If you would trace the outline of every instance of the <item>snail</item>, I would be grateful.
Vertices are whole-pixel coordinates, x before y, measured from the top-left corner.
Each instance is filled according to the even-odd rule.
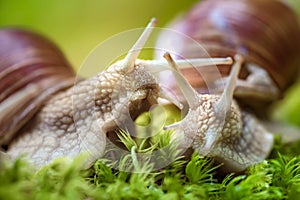
[[[165,129],[175,129],[173,141],[184,147],[190,145],[202,155],[214,157],[218,161],[224,163],[228,171],[241,171],[249,166],[265,159],[271,150],[273,143],[273,136],[256,117],[265,105],[281,97],[283,93],[292,83],[298,70],[299,59],[296,55],[299,51],[299,29],[296,16],[286,5],[278,1],[260,0],[228,0],[224,2],[220,0],[208,0],[199,3],[186,15],[174,23],[172,28],[199,42],[213,59],[204,59],[201,52],[196,51],[192,44],[163,32],[158,40],[159,45],[176,53],[187,60],[164,54],[166,60],[160,60],[161,55],[155,60],[138,60],[138,56],[156,22],[152,20],[124,59],[117,62],[95,76],[86,80],[78,79],[61,53],[53,44],[34,34],[32,41],[23,40],[16,42],[17,38],[9,39],[3,35],[28,35],[24,38],[31,37],[31,33],[21,31],[21,34],[13,34],[9,31],[0,32],[0,41],[10,41],[17,45],[5,44],[0,55],[5,61],[0,73],[0,78],[8,78],[1,90],[0,110],[1,128],[0,126],[1,145],[8,146],[8,154],[14,159],[24,152],[36,166],[42,166],[61,156],[74,157],[82,153],[88,154],[84,167],[88,167],[104,154],[107,134],[117,128],[125,128],[128,117],[136,118],[140,113],[147,110],[162,97],[182,110],[183,104],[164,91],[160,85],[164,82],[158,72],[171,68],[172,80],[166,80],[172,89],[179,88],[187,102],[188,110],[185,117],[177,123],[165,126]],[[216,64],[223,78],[208,80],[214,83],[217,94],[198,94],[207,92],[204,77],[196,76],[191,66],[208,66],[200,69],[208,69],[211,64]],[[250,106],[254,111],[255,115],[247,111]],[[63,67],[54,70],[50,66]],[[45,64],[47,69],[38,69]],[[38,45],[27,45],[36,41]],[[15,47],[17,53],[11,54]],[[234,64],[230,67],[233,61],[230,57],[234,57]],[[46,59],[45,63],[36,62]],[[41,76],[36,76],[36,69]],[[181,75],[180,69],[187,80]],[[48,51],[46,45],[51,45]],[[271,9],[265,10],[266,5]],[[222,81],[227,82],[224,87]],[[14,73],[18,75],[15,80]],[[276,16],[279,12],[282,16]]]
[[[181,108],[180,103],[166,94],[162,89],[157,79],[158,71],[169,67],[167,61],[143,60],[136,59],[139,54],[156,23],[156,19],[152,19],[144,31],[123,60],[118,61],[100,73],[88,79],[77,78],[72,68],[56,45],[39,35],[28,31],[17,29],[0,29],[0,57],[1,61],[0,66],[0,78],[2,82],[0,89],[1,94],[0,103],[0,143],[7,151],[7,155],[13,160],[24,154],[37,167],[45,165],[59,157],[66,157],[73,158],[83,153],[87,155],[83,166],[87,168],[103,155],[106,144],[106,134],[118,128],[126,128],[126,123],[129,117],[135,118],[141,113],[147,110],[161,98],[167,99],[174,104]],[[180,60],[175,61],[181,66],[192,65],[200,66],[208,63],[225,64],[232,64],[232,58],[220,58],[218,59],[202,59]]]
[[[297,16],[294,12],[286,3],[276,0],[204,0],[192,7],[190,11],[176,18],[168,27],[172,32],[167,29],[161,33],[157,41],[157,47],[166,49],[171,52],[175,52],[172,57],[168,54],[164,56],[178,73],[170,72],[167,77],[165,72],[159,79],[165,82],[173,90],[181,90],[182,94],[181,100],[186,101],[189,107],[185,117],[181,121],[165,127],[168,129],[174,129],[177,133],[174,139],[183,146],[190,145],[202,155],[212,157],[218,162],[225,164],[223,170],[241,172],[249,166],[262,161],[268,157],[273,145],[273,137],[271,133],[284,131],[283,140],[289,142],[299,138],[299,129],[268,121],[268,109],[270,104],[283,97],[285,91],[295,82],[298,77],[300,62],[300,31]],[[234,65],[218,65],[218,70],[223,78],[219,79],[215,76],[210,74],[210,67],[196,69],[192,67],[178,67],[171,57],[195,58],[207,57],[207,55],[213,57],[237,56]],[[219,84],[223,81],[229,81],[226,86]],[[220,124],[217,119],[224,119],[224,124]],[[157,52],[157,59],[161,58],[161,52]],[[240,73],[239,71],[237,65],[241,65]],[[179,33],[186,36],[180,38]],[[209,91],[214,93],[208,96]],[[186,78],[182,80],[181,74]]]
[[[187,37],[177,37],[178,33],[172,35],[170,31],[163,31],[157,41],[157,46],[162,47],[177,53],[174,58],[178,55],[185,58],[199,58],[208,56],[215,57],[233,56],[238,53],[243,56],[244,60],[235,91],[235,98],[238,99],[239,104],[251,109],[257,115],[265,117],[268,108],[271,103],[283,97],[284,93],[295,81],[298,77],[300,62],[300,31],[297,14],[285,3],[278,0],[204,0],[193,6],[188,12],[171,22],[168,28],[187,36]],[[207,86],[211,81],[216,93],[223,91],[221,80],[217,80],[212,77],[207,79],[199,74],[194,68],[181,68],[182,72],[195,89],[201,93],[207,93]],[[227,76],[230,71],[230,66],[220,65],[218,68],[222,76]],[[170,78],[163,77],[172,89],[176,89],[176,81],[170,81]],[[195,41],[204,48],[202,49],[197,48]],[[206,74],[210,74],[207,67],[201,71],[208,71]],[[157,59],[161,58],[161,54],[157,54]]]
[[[187,100],[189,107],[188,114],[180,121],[164,127],[167,129],[175,129],[175,133],[174,140],[184,147],[190,146],[197,151],[200,155],[212,157],[215,161],[223,164],[222,169],[223,172],[240,172],[252,165],[263,161],[269,154],[272,149],[274,141],[273,134],[266,129],[253,115],[241,109],[233,98],[233,95],[241,66],[243,61],[242,57],[238,55],[235,56],[235,62],[229,75],[227,83],[222,94],[201,94],[197,92],[183,76],[180,76],[180,71],[168,52],[164,56],[170,64],[179,74],[174,73],[179,86]]]

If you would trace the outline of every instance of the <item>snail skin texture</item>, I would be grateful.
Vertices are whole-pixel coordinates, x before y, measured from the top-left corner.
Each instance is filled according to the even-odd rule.
[[[199,94],[190,84],[190,83],[181,76],[178,67],[169,54],[164,54],[172,67],[179,73],[174,73],[176,79],[180,88],[185,96],[189,106],[188,112],[182,120],[166,127],[166,129],[175,129],[174,141],[179,142],[179,146],[185,147],[191,145],[200,155],[212,157],[217,161],[224,164],[222,168],[223,172],[238,172],[242,171],[249,166],[262,161],[269,155],[273,145],[273,135],[251,114],[240,109],[236,102],[233,99],[233,94],[243,60],[242,56],[236,55],[235,62],[229,75],[227,84],[225,86],[224,92],[220,95]]]
[[[269,154],[273,145],[273,136],[256,117],[265,105],[278,99],[293,82],[299,66],[300,33],[296,15],[284,4],[275,0],[205,0],[197,4],[187,13],[174,21],[170,27],[183,34],[202,45],[205,54],[183,39],[169,35],[171,31],[163,31],[158,39],[159,49],[163,48],[176,54],[158,54],[156,60],[139,60],[138,57],[157,21],[153,18],[124,59],[116,62],[105,70],[86,80],[78,79],[59,49],[51,42],[37,34],[21,30],[0,30],[0,39],[3,43],[0,48],[0,59],[4,60],[0,67],[0,78],[5,84],[0,86],[0,114],[1,124],[0,129],[1,145],[8,147],[7,153],[13,160],[23,154],[39,168],[59,157],[73,158],[81,154],[86,154],[85,167],[89,167],[104,154],[107,138],[111,132],[117,129],[130,129],[128,123],[163,99],[187,111],[180,121],[163,128],[175,130],[171,142],[183,149],[191,147],[201,155],[211,157],[222,164],[225,172],[239,172],[256,163],[263,161]],[[196,75],[195,68],[208,69],[214,64],[221,74],[220,79],[212,79],[216,93],[208,94],[205,77]],[[165,92],[163,88],[172,88],[173,92],[180,91],[182,95],[178,99]],[[169,70],[169,77],[160,77],[159,72]],[[247,112],[250,107],[254,113]]]
[[[1,131],[1,145],[8,146],[7,155],[13,160],[23,155],[38,167],[42,166],[60,157],[66,157],[73,158],[81,154],[86,154],[85,167],[87,168],[103,155],[106,145],[106,134],[119,128],[126,129],[126,123],[129,117],[135,118],[141,113],[148,110],[152,105],[157,103],[157,98],[163,98],[180,107],[179,103],[164,93],[157,81],[157,71],[165,68],[170,69],[166,61],[137,60],[139,53],[148,38],[155,23],[154,18],[148,25],[145,30],[124,59],[117,62],[95,76],[85,80],[77,78],[57,47],[42,36],[23,30],[16,29],[2,30],[0,35],[6,43],[1,46],[1,56],[7,60],[2,63],[0,76],[11,83],[2,88],[1,94],[3,98],[0,107]],[[192,65],[199,66],[213,63],[232,64],[232,58],[222,59],[203,59],[177,60],[180,66]],[[27,75],[24,82],[18,73]]]

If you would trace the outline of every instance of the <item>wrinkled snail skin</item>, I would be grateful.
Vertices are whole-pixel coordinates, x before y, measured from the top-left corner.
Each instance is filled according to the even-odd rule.
[[[144,32],[128,54],[125,59],[114,64],[106,70],[91,78],[75,84],[76,74],[71,74],[73,87],[64,85],[58,88],[54,83],[48,85],[50,92],[46,92],[48,98],[44,98],[36,104],[31,105],[32,100],[38,99],[41,91],[49,89],[43,84],[50,83],[39,71],[49,71],[49,81],[54,75],[54,79],[59,86],[64,79],[55,78],[64,75],[64,70],[58,70],[65,63],[56,58],[57,54],[61,55],[58,49],[42,37],[43,45],[37,42],[41,37],[31,32],[12,30],[13,34],[20,31],[24,37],[13,36],[15,40],[6,41],[4,36],[4,46],[1,45],[1,57],[8,58],[8,62],[4,62],[5,66],[1,68],[1,76],[9,81],[18,81],[9,79],[19,78],[18,73],[25,78],[33,76],[33,78],[19,84],[18,91],[21,95],[6,96],[10,103],[4,104],[3,110],[15,112],[8,120],[5,115],[1,116],[1,124],[4,128],[1,138],[5,138],[5,134],[9,133],[6,128],[6,123],[11,126],[23,109],[34,108],[29,111],[29,115],[20,120],[23,126],[17,131],[19,135],[10,135],[9,140],[2,140],[2,144],[8,145],[7,153],[13,160],[24,154],[37,166],[42,166],[59,157],[68,157],[73,158],[83,153],[88,154],[85,163],[85,168],[89,166],[104,153],[107,132],[119,127],[118,123],[122,124],[127,118],[127,112],[132,112],[133,117],[147,109],[150,105],[149,101],[154,102],[159,96],[159,88],[154,76],[142,66],[135,64],[139,52],[148,38],[156,20],[151,20]],[[11,82],[5,86],[9,89],[16,86]],[[5,52],[5,47],[9,48],[14,44],[11,52]],[[19,110],[13,111],[20,102],[22,105]],[[21,53],[20,60],[13,60],[17,55]],[[4,31],[4,35],[8,34],[11,38],[11,31]],[[46,81],[41,84],[39,80],[44,78]],[[46,64],[42,65],[44,60],[48,58]],[[73,69],[68,65],[69,71]],[[22,103],[25,98],[27,103]],[[17,53],[12,55],[6,53]],[[18,44],[18,40],[23,41]],[[56,69],[58,73],[54,74]]]
[[[181,74],[181,73],[169,54],[165,54],[165,58],[169,61],[170,65],[175,69],[174,76],[188,103],[189,109],[184,118],[179,122],[166,126],[165,129],[174,129],[175,133],[172,139],[182,147],[190,146],[197,151],[200,155],[214,158],[214,160],[223,164],[222,169],[223,172],[240,172],[252,165],[263,161],[269,154],[273,146],[273,134],[267,131],[264,127],[254,116],[241,109],[233,98],[233,96],[238,77],[243,60],[241,56],[235,55],[235,62],[229,75],[222,95],[206,94],[199,94]]]
[[[166,88],[179,89],[188,108],[183,120],[164,127],[176,131],[171,141],[185,148],[190,146],[201,155],[211,157],[224,164],[223,170],[227,172],[239,172],[267,158],[273,146],[273,135],[263,126],[261,121],[256,118],[260,111],[265,113],[266,104],[275,101],[282,96],[285,90],[294,82],[299,70],[300,58],[300,30],[296,15],[287,5],[277,0],[204,0],[194,6],[191,10],[171,24],[171,28],[186,35],[199,43],[206,51],[200,53],[194,45],[163,31],[158,40],[159,46],[177,53],[178,57],[190,60],[173,59],[169,53],[164,54],[165,60],[161,61],[161,55],[155,60],[137,60],[138,56],[151,32],[152,28],[156,22],[152,20],[124,59],[115,63],[97,75],[89,79],[77,81],[76,76],[61,53],[50,43],[50,50],[46,50],[47,42],[43,39],[33,39],[32,43],[21,37],[25,42],[20,45],[13,40],[15,47],[5,42],[4,49],[0,48],[0,59],[5,60],[0,67],[0,80],[4,80],[5,86],[0,85],[0,116],[1,122],[0,129],[1,145],[8,145],[8,155],[14,159],[23,154],[38,166],[42,166],[59,157],[75,157],[82,153],[87,154],[85,167],[89,167],[97,159],[103,155],[106,145],[107,133],[118,128],[126,128],[128,122],[147,110],[161,98],[182,109],[181,103],[175,98],[170,97],[162,89],[162,82],[170,84]],[[198,93],[208,90],[203,77],[197,75],[191,65],[203,68],[216,64],[223,80],[210,80],[215,85],[216,94]],[[165,81],[158,78],[162,69],[172,69],[173,79]],[[246,108],[252,108],[254,114],[247,112]],[[219,59],[199,59],[208,56]],[[49,66],[60,67],[54,69]],[[25,75],[25,79],[19,78]]]
[[[175,73],[172,79],[165,80],[161,77],[173,90],[181,90],[183,95],[182,99],[187,102],[189,108],[187,114],[180,122],[166,127],[166,129],[176,129],[174,140],[184,147],[190,144],[200,155],[212,157],[217,161],[224,164],[222,168],[226,172],[239,172],[254,164],[262,161],[267,158],[273,146],[273,136],[269,130],[265,128],[263,121],[258,120],[257,116],[267,116],[266,108],[272,102],[283,96],[284,91],[295,81],[298,75],[300,64],[300,30],[297,16],[290,7],[280,1],[260,0],[204,0],[195,5],[190,11],[176,19],[170,24],[169,28],[186,36],[178,38],[178,33],[173,35],[168,31],[163,31],[159,37],[157,43],[172,52],[176,52],[175,57],[189,58],[198,57],[219,57],[241,55],[236,57],[234,66],[217,65],[219,72],[227,84],[225,87],[219,79],[213,80],[216,94],[208,94],[207,81],[193,67],[187,68],[176,67],[176,62],[172,62],[171,56],[165,56],[169,62],[178,73],[183,75],[185,79]],[[204,74],[209,74],[209,67],[199,69]],[[251,110],[254,115],[245,110]],[[161,56],[158,52],[157,59]],[[234,75],[234,71],[239,73]]]
[[[121,82],[125,83],[130,81],[133,75],[137,75],[138,71],[137,66],[129,75],[115,70],[113,65],[109,69],[90,79],[81,82],[66,91],[61,91],[49,100],[25,130],[20,137],[11,144],[7,153],[16,159],[22,152],[26,152],[30,159],[39,165],[43,165],[59,157],[67,156],[72,158],[84,153],[88,153],[88,159],[85,165],[90,166],[94,161],[102,156],[106,145],[106,133],[113,130],[118,127],[116,121],[124,121],[122,113],[130,108],[127,106],[134,102],[125,99],[115,98],[112,105],[112,95],[122,93],[115,88],[112,88]],[[138,105],[141,104],[145,105],[150,91],[156,95],[158,91],[158,87],[154,81],[148,83],[152,85],[148,90],[142,91],[145,93],[133,103]],[[129,88],[126,90],[127,95],[132,96],[134,91]]]
[[[81,154],[86,154],[84,167],[88,168],[99,158],[103,155],[106,145],[107,134],[120,128],[127,129],[128,121],[130,126],[132,121],[143,112],[149,110],[152,105],[157,103],[158,98],[166,99],[180,108],[181,104],[175,99],[170,98],[162,89],[157,79],[158,71],[170,69],[166,61],[152,60],[141,60],[137,59],[151,32],[156,20],[152,19],[124,59],[117,62],[95,76],[85,80],[78,78],[58,48],[52,43],[41,36],[29,31],[12,29],[0,31],[0,41],[4,41],[0,48],[0,56],[5,62],[0,63],[0,76],[6,86],[0,85],[1,96],[0,111],[0,144],[7,149],[6,155],[13,160],[23,155],[38,168],[60,157],[66,157],[73,158]],[[213,62],[211,59],[192,59],[190,60],[177,60],[180,66],[186,66],[192,64],[198,66]],[[213,61],[222,64],[232,64],[232,58],[220,58]]]
[[[235,97],[239,99],[239,103],[250,107],[257,112],[264,112],[267,105],[283,96],[286,89],[295,82],[299,74],[300,58],[300,31],[298,17],[292,9],[287,4],[277,0],[203,0],[192,7],[188,12],[174,20],[168,27],[169,28],[183,34],[199,43],[205,49],[201,51],[194,43],[187,42],[184,37],[173,37],[169,31],[162,32],[156,43],[176,53],[181,57],[186,58],[198,58],[210,56],[215,57],[233,56],[238,53],[243,56],[245,60],[236,89]],[[193,69],[182,69],[182,72],[196,90],[205,92],[206,88],[204,79]],[[224,66],[220,65],[218,68],[222,76],[225,77],[230,73],[230,66]],[[175,88],[177,83],[171,82],[170,87]],[[220,93],[222,88],[216,79],[216,87],[220,86]]]

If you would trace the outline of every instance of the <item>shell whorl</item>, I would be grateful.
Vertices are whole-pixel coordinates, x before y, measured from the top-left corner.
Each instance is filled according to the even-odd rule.
[[[245,59],[245,63],[251,63],[263,68],[268,72],[277,86],[282,92],[294,82],[298,74],[300,62],[300,30],[297,16],[288,5],[276,0],[229,0],[225,1],[221,0],[206,0],[197,4],[185,15],[171,23],[170,28],[184,34],[198,42],[207,52],[212,57],[220,57],[233,56],[240,53]],[[170,51],[173,51],[182,57],[187,58],[203,57],[207,56],[206,52],[195,51],[193,44],[188,44],[178,38],[172,38],[169,34],[163,32],[157,42],[161,47],[163,42],[167,48],[168,44]],[[194,78],[194,72],[187,69],[182,69],[183,73],[196,88],[205,87],[204,82],[201,78]],[[230,71],[230,66],[217,66],[222,76],[227,76]],[[243,68],[239,78],[247,78],[248,72]],[[170,44],[177,44],[172,46]]]
[[[24,124],[28,122],[31,118],[39,109],[49,96],[60,90],[73,85],[75,80],[75,74],[72,68],[58,47],[47,39],[40,35],[27,30],[11,28],[5,28],[0,30],[0,78],[1,82],[0,87],[0,104],[2,109],[6,109],[6,115],[0,113],[0,144],[8,144],[11,139]]]

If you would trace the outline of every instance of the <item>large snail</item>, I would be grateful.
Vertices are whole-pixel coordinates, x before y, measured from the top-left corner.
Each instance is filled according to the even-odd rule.
[[[150,34],[156,20],[152,20],[123,61],[119,61],[97,75],[87,80],[77,80],[74,73],[61,53],[54,45],[40,36],[26,31],[5,29],[0,31],[1,52],[0,59],[4,60],[0,69],[0,76],[6,84],[1,85],[0,114],[1,123],[0,127],[1,145],[9,147],[7,152],[13,159],[24,153],[38,166],[44,165],[56,158],[61,156],[74,157],[84,152],[88,153],[86,167],[90,166],[94,161],[103,155],[106,143],[106,133],[117,128],[127,120],[127,110],[133,119],[157,102],[158,97],[167,99],[174,104],[181,107],[177,100],[169,96],[161,89],[159,80],[156,73],[162,67],[173,68],[173,73],[177,84],[186,98],[189,106],[189,111],[182,121],[166,127],[176,129],[175,140],[186,145],[190,145],[204,155],[212,156],[225,163],[229,171],[240,171],[253,164],[261,161],[267,157],[272,147],[273,137],[259,122],[254,116],[240,109],[237,103],[233,100],[234,90],[237,84],[235,95],[239,94],[239,89],[249,78],[243,81],[237,77],[244,59],[246,63],[251,63],[249,70],[241,69],[243,78],[259,75],[267,80],[262,83],[262,90],[256,91],[256,82],[246,86],[246,97],[262,92],[260,99],[265,96],[265,89],[269,92],[267,97],[271,96],[272,100],[278,97],[278,90],[286,88],[291,82],[282,82],[282,79],[297,71],[296,67],[283,75],[275,70],[268,79],[268,73],[262,73],[256,65],[265,67],[268,72],[272,70],[269,66],[269,60],[256,55],[270,55],[265,53],[266,49],[254,40],[254,49],[247,49],[247,45],[240,45],[245,40],[236,40],[228,47],[222,43],[222,32],[209,25],[209,31],[203,31],[204,40],[199,40],[206,47],[209,54],[213,57],[234,57],[235,53],[243,56],[235,56],[235,63],[231,69],[226,68],[226,86],[222,88],[222,94],[198,94],[180,74],[178,68],[189,69],[190,65],[197,66],[216,64],[223,67],[232,63],[232,59],[228,58],[210,59],[196,59],[198,52],[188,52],[193,49],[187,44],[180,47],[179,53],[184,57],[196,57],[188,60],[173,59],[169,54],[165,54],[166,61],[155,60],[146,61],[137,59],[140,51]],[[200,20],[206,21],[204,25],[210,24],[206,19],[213,5],[223,4],[213,0],[200,3]],[[298,36],[299,28],[289,27],[288,35]],[[220,51],[205,41],[211,41],[225,48]],[[239,2],[243,9],[248,6],[243,1],[231,0],[227,2]],[[285,57],[280,65],[288,66],[290,60]],[[236,51],[240,49],[231,46],[238,45],[251,53]],[[295,54],[290,52],[284,55],[296,60]],[[230,38],[244,33],[238,29]],[[197,80],[192,85],[201,85],[201,79]],[[189,15],[186,15],[186,23],[190,24]],[[195,9],[192,15],[197,15],[198,5]],[[290,46],[277,44],[283,49]],[[297,46],[298,41],[290,42]],[[187,35],[193,37],[188,30]],[[241,15],[249,13],[242,11]],[[284,42],[290,44],[287,38]],[[280,32],[281,28],[273,31]],[[197,29],[196,25],[191,30]],[[163,45],[164,39],[160,39]],[[276,83],[278,87],[271,84]],[[165,37],[164,32],[161,38]],[[261,2],[271,2],[267,0]],[[271,25],[271,35],[273,30]],[[170,49],[166,44],[166,49]]]

